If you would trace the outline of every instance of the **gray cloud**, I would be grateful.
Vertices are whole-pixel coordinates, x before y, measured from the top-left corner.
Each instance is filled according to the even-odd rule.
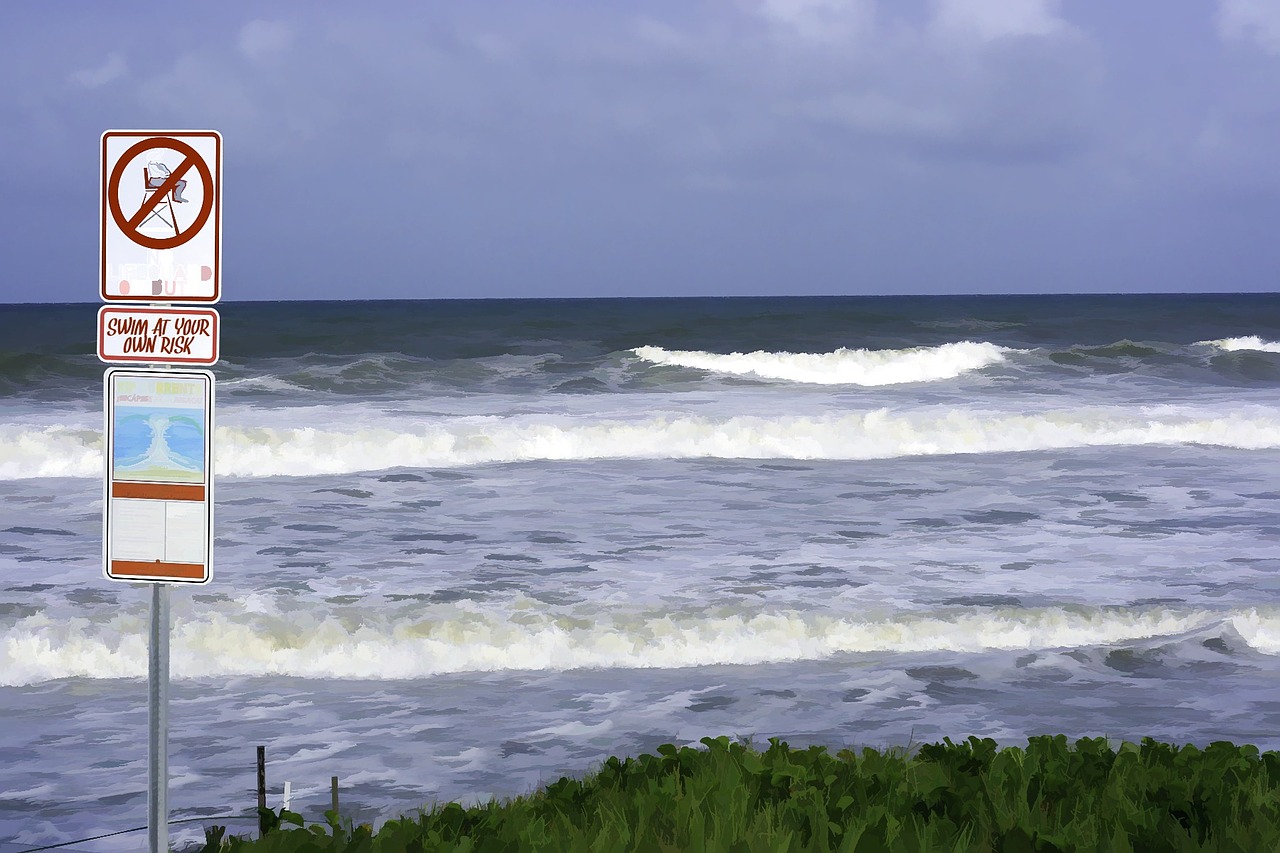
[[[96,89],[125,76],[128,72],[127,64],[123,56],[118,52],[112,52],[100,66],[84,69],[73,72],[70,77],[73,82],[87,89]]]
[[[1075,30],[1058,15],[1059,3],[1055,0],[934,0],[930,29],[941,35],[989,42],[1001,39],[1035,36],[1049,36]]]
[[[92,220],[96,202],[96,137],[110,127],[215,128],[225,137],[227,261],[260,278],[252,293],[295,297],[354,280],[380,295],[628,292],[628,288],[747,292],[935,289],[951,287],[1103,286],[1136,276],[1089,260],[1090,241],[1127,240],[1112,256],[1136,265],[1143,251],[1195,253],[1215,226],[1196,226],[1195,206],[1246,197],[1256,213],[1259,187],[1280,185],[1275,159],[1280,91],[1258,8],[1229,0],[1199,17],[1167,18],[1173,37],[1143,40],[1144,26],[1125,29],[1130,7],[1081,7],[1044,0],[744,0],[637,6],[458,4],[356,10],[345,5],[232,4],[177,13],[158,32],[142,33],[114,12],[67,27],[33,10],[0,54],[0,73],[31,84],[0,91],[0,178],[7,221],[38,223],[0,230],[0,251],[20,259],[62,215],[40,186],[54,184]],[[71,253],[49,251],[29,268],[92,269],[97,236],[89,232]],[[60,168],[33,173],[29,151]]]
[[[293,40],[293,29],[285,22],[256,19],[247,23],[241,28],[238,38],[238,48],[249,60],[259,61],[278,56],[289,48]]]
[[[1219,34],[1223,39],[1251,42],[1268,53],[1280,55],[1280,6],[1271,0],[1219,0],[1217,23]]]

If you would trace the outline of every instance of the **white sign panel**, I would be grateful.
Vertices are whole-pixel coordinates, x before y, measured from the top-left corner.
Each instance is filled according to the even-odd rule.
[[[220,296],[221,167],[222,141],[217,131],[107,131],[102,136],[101,173],[101,297],[108,302],[217,302]]]
[[[107,363],[159,363],[212,365],[217,362],[219,343],[219,316],[216,310],[209,308],[141,308],[107,305],[98,310],[98,358]]]
[[[110,368],[104,373],[104,397],[106,417],[106,472],[104,502],[104,575],[112,580],[172,583],[207,583],[211,577],[213,499],[212,448],[214,376],[206,370],[162,371]]]

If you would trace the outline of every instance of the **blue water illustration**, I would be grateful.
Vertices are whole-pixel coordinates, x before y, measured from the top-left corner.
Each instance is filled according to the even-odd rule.
[[[113,474],[116,479],[130,479],[196,481],[203,479],[205,436],[203,413],[189,409],[150,407],[117,408],[114,427]]]

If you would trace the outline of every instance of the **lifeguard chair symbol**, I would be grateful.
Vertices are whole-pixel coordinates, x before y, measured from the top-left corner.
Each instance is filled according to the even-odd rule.
[[[161,201],[154,206],[148,216],[144,219],[139,228],[146,226],[152,219],[159,219],[163,225],[172,228],[175,236],[180,233],[174,212],[174,188],[166,190]],[[170,172],[165,165],[156,161],[152,161],[143,167],[144,179],[143,205],[145,206],[148,200],[165,182],[170,176]],[[156,167],[157,174],[153,176],[150,167]],[[185,184],[185,180],[179,183]]]

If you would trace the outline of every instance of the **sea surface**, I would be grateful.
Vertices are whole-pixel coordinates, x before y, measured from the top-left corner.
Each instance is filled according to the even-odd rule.
[[[976,735],[1012,745],[1044,733],[1204,744],[1220,739],[1280,750],[1280,295],[529,300],[224,304],[214,423],[215,535],[212,582],[173,588],[169,801],[173,819],[253,813],[256,745],[266,746],[269,805],[278,807],[287,781],[294,809],[318,821],[337,775],[343,811],[374,823],[438,801],[512,797],[619,756],[718,734],[831,748],[903,746]],[[146,825],[147,586],[104,579],[102,569],[103,367],[94,354],[95,305],[0,306],[0,849],[17,850]],[[136,831],[70,849],[138,850],[146,836]],[[196,821],[172,828],[175,842],[203,838]],[[254,822],[214,820],[248,832]]]

